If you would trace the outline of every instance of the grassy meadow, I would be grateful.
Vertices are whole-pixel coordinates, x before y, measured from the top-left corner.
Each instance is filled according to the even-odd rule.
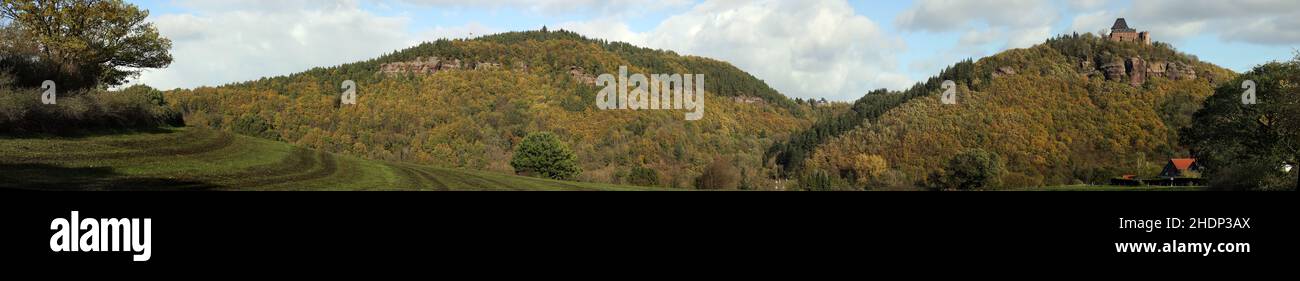
[[[434,191],[457,190],[612,190],[643,190],[651,188],[551,180],[485,172],[369,160],[304,149],[283,143],[207,129],[191,128],[169,128],[149,131],[120,134],[67,137],[0,137],[0,180],[0,188],[56,190],[427,190]]]

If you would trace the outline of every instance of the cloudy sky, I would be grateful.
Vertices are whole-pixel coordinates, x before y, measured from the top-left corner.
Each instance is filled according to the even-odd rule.
[[[137,81],[164,89],[210,86],[302,71],[314,67],[359,61],[437,38],[464,38],[505,31],[534,30],[543,26],[572,30],[585,35],[728,61],[762,79],[788,96],[852,100],[875,88],[901,89],[932,75],[957,60],[987,56],[1006,49],[1031,46],[1057,34],[1095,32],[1109,28],[1116,17],[1125,17],[1133,28],[1151,31],[1157,41],[1169,42],[1185,52],[1240,72],[1260,63],[1288,59],[1300,44],[1300,0],[914,0],[908,1],[782,0],[477,0],[127,0],[151,11],[151,19],[165,36],[173,40],[174,63],[168,69],[147,71]]]

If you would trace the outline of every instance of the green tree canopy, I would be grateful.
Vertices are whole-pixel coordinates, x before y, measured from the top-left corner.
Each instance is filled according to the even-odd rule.
[[[0,46],[7,55],[0,58],[0,66],[19,68],[20,82],[29,86],[45,80],[53,80],[59,83],[61,89],[77,90],[104,85],[122,85],[145,68],[164,68],[173,61],[169,51],[172,41],[161,36],[153,24],[144,21],[150,13],[120,0],[1,0],[0,5],[0,23],[5,31]]]
[[[1296,58],[1287,62],[1275,62],[1258,66],[1234,80],[1219,87],[1194,116],[1192,126],[1182,131],[1182,143],[1190,147],[1200,163],[1207,169],[1206,175],[1216,188],[1233,189],[1280,189],[1290,187],[1300,182],[1291,182],[1280,168],[1284,162],[1295,166],[1300,158],[1300,94],[1295,83],[1300,82],[1300,53]],[[1243,104],[1242,98],[1246,90],[1242,88],[1244,81],[1251,81],[1255,83],[1256,104]]]
[[[660,183],[658,171],[644,166],[638,166],[632,168],[629,176],[628,183],[640,186],[658,186]]]
[[[576,177],[582,170],[578,164],[575,154],[553,134],[546,132],[528,134],[516,148],[511,164],[517,174],[529,176],[533,176],[564,180]]]
[[[998,177],[1002,175],[1003,169],[1000,158],[997,154],[980,149],[971,149],[962,152],[950,160],[939,183],[931,183],[946,189],[969,190],[988,188],[996,186]]]

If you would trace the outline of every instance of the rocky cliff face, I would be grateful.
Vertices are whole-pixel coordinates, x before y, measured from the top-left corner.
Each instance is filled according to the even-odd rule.
[[[388,63],[381,65],[379,72],[386,74],[404,73],[423,74],[433,74],[442,71],[465,69],[482,70],[493,70],[501,68],[501,64],[489,62],[471,62],[465,63],[458,59],[445,59],[437,57],[428,57],[430,58],[419,57],[412,61]]]
[[[444,71],[465,70],[497,70],[502,69],[503,65],[499,63],[489,62],[463,62],[459,59],[447,59],[436,57],[419,57],[412,61],[385,63],[380,66],[379,73],[384,74],[422,74],[429,75]],[[592,85],[596,84],[597,77],[587,72],[584,68],[577,66],[570,66],[567,71],[575,81],[583,84]],[[528,71],[529,67],[526,63],[519,62],[514,65],[514,69],[524,71]]]
[[[1173,80],[1193,80],[1198,78],[1198,74],[1192,66],[1181,62],[1166,62],[1162,61],[1148,62],[1138,57],[1114,60],[1095,68],[1091,60],[1085,60],[1079,64],[1080,72],[1089,77],[1101,75],[1108,81],[1125,81],[1134,86],[1141,86],[1150,77],[1162,77]]]
[[[577,66],[569,66],[569,73],[574,80],[584,84],[591,85],[595,85],[596,83],[597,77],[591,74],[587,73],[585,69],[581,67]]]
[[[395,73],[406,73],[431,74],[444,70],[459,69],[462,63],[459,59],[450,60],[446,60],[436,57],[425,58],[421,57],[412,61],[389,63],[381,65],[380,72],[388,74]]]
[[[1172,63],[1154,64],[1146,71],[1155,75],[1159,75],[1174,80],[1188,80],[1197,79],[1198,75],[1195,69],[1190,65],[1179,63]]]

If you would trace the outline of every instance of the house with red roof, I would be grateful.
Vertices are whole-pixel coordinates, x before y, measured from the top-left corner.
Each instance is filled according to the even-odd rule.
[[[1166,178],[1177,178],[1190,177],[1194,174],[1199,174],[1202,167],[1198,163],[1196,159],[1192,158],[1178,158],[1170,160],[1159,175],[1159,177]]]

